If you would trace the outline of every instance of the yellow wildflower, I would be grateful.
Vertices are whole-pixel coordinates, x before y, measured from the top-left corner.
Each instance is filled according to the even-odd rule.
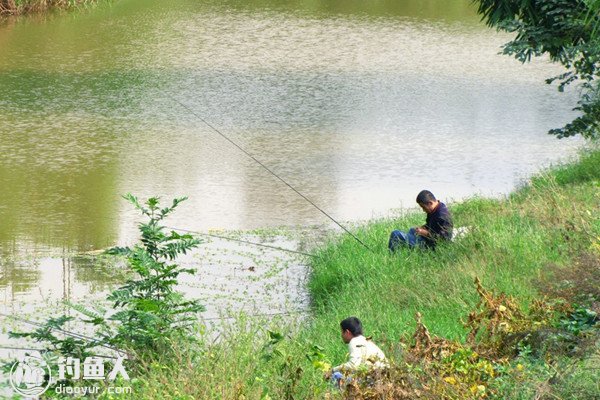
[[[520,364],[517,364],[516,368],[518,371],[522,371],[524,369],[523,365],[519,363]]]
[[[456,379],[454,377],[450,376],[449,377],[445,377],[444,380],[446,382],[452,385],[456,385],[457,383]]]

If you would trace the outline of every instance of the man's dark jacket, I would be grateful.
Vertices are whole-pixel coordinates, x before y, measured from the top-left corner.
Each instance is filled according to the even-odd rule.
[[[424,237],[426,246],[434,248],[437,241],[442,240],[450,240],[452,236],[452,232],[453,226],[451,214],[444,203],[440,202],[433,212],[427,215],[425,228],[429,229],[430,237]]]

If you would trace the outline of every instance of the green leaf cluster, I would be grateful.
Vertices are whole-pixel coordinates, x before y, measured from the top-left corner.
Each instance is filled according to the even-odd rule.
[[[186,201],[186,197],[173,199],[171,206],[161,208],[158,197],[149,198],[143,205],[133,194],[123,196],[148,219],[138,225],[141,236],[140,243],[131,248],[115,247],[107,253],[124,256],[136,276],[111,293],[108,297],[117,311],[108,318],[117,322],[117,331],[108,341],[114,345],[152,352],[160,349],[171,340],[188,338],[196,318],[197,313],[203,310],[203,306],[196,300],[187,300],[175,289],[180,273],[194,273],[194,269],[184,268],[172,262],[178,255],[186,253],[200,244],[199,240],[188,234],[181,235],[173,231],[167,232],[160,222],[174,211],[181,202]]]
[[[548,79],[547,83],[559,81],[558,90],[563,91],[566,86],[576,82],[580,83],[581,95],[576,109],[582,114],[562,128],[552,129],[549,133],[561,138],[578,135],[591,139],[598,139],[600,135],[600,86],[598,82],[600,75],[600,1],[596,0],[473,0],[477,4],[479,13],[488,25],[507,32],[516,33],[515,38],[503,46],[503,53],[513,56],[522,62],[529,62],[531,58],[546,55],[554,62],[562,64],[568,71],[564,74]]]
[[[196,300],[187,300],[176,288],[181,273],[194,273],[193,269],[182,267],[172,261],[180,255],[186,253],[200,244],[199,240],[190,235],[181,235],[173,231],[168,232],[160,223],[166,217],[186,198],[176,198],[169,207],[160,208],[159,197],[152,197],[142,204],[135,196],[128,194],[123,197],[133,204],[147,219],[138,225],[141,236],[140,243],[132,247],[115,247],[107,251],[108,254],[124,257],[134,276],[107,296],[107,300],[111,302],[112,309],[108,310],[76,304],[66,304],[88,319],[79,319],[82,323],[91,328],[93,337],[69,332],[67,323],[75,318],[65,316],[49,319],[35,331],[22,333],[11,332],[12,337],[27,337],[47,344],[47,350],[66,356],[73,356],[82,359],[92,354],[92,349],[102,346],[119,349],[141,356],[167,351],[173,341],[193,341],[193,328],[197,321],[197,313],[205,308]]]

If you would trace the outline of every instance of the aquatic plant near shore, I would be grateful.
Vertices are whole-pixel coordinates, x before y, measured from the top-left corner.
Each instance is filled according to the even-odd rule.
[[[197,313],[205,308],[196,300],[188,300],[175,290],[180,273],[194,273],[195,269],[183,268],[171,262],[180,254],[185,254],[200,243],[199,239],[187,234],[180,235],[174,231],[166,234],[160,222],[172,212],[186,197],[174,199],[170,207],[160,208],[158,198],[154,197],[147,200],[144,207],[131,193],[125,196],[142,214],[148,218],[148,222],[139,224],[141,243],[131,248],[114,248],[107,251],[108,254],[125,256],[129,267],[137,274],[138,280],[130,280],[124,285],[110,294],[107,299],[114,302],[113,308],[119,311],[109,317],[111,321],[117,321],[117,332],[106,340],[110,344],[134,349],[138,351],[151,352],[161,349],[165,343],[173,339],[186,339],[197,320]]]
[[[87,319],[64,316],[57,318],[51,318],[40,328],[32,332],[10,332],[11,337],[27,337],[47,344],[47,349],[62,356],[70,356],[82,358],[92,355],[92,350],[101,347],[107,347],[125,351],[138,357],[157,352],[169,351],[171,341],[184,342],[193,340],[192,332],[197,321],[197,313],[203,310],[203,306],[196,300],[187,300],[175,289],[180,273],[194,273],[193,269],[183,268],[172,262],[178,255],[183,254],[198,246],[200,241],[191,235],[181,235],[173,231],[166,233],[161,221],[176,209],[176,207],[187,198],[175,198],[170,207],[161,208],[157,197],[150,198],[143,205],[134,195],[128,194],[123,196],[149,220],[138,225],[141,235],[140,243],[132,247],[116,247],[107,251],[108,254],[124,256],[133,276],[122,286],[112,292],[106,299],[113,303],[113,309],[109,311],[91,308],[87,305],[68,304]],[[66,324],[74,325],[75,320],[80,323],[79,328],[85,325],[92,328],[94,336],[70,335]]]

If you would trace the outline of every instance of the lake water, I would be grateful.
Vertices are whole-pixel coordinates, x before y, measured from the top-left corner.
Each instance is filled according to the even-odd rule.
[[[203,123],[200,118],[216,127],[337,219],[350,222],[389,214],[395,209],[413,206],[416,193],[426,187],[445,200],[458,200],[474,194],[495,195],[507,193],[539,168],[576,153],[579,140],[558,140],[545,133],[573,119],[574,93],[560,94],[543,80],[562,71],[542,60],[526,65],[497,53],[510,37],[485,28],[467,0],[354,1],[262,1],[256,2],[119,0],[77,12],[13,19],[0,23],[0,303],[3,312],[22,315],[56,301],[95,298],[122,280],[116,269],[74,254],[135,241],[138,216],[120,196],[128,191],[144,198],[159,194],[165,201],[175,196],[190,196],[168,225],[193,230],[244,230],[284,226],[337,229],[327,218]],[[289,259],[274,251],[259,251],[215,240],[185,262],[200,268],[200,273],[183,284],[185,292],[206,300],[210,317],[253,301],[253,311],[301,309],[307,303],[302,284],[307,271],[303,260]],[[293,249],[303,244],[302,239],[287,235],[268,239]]]

